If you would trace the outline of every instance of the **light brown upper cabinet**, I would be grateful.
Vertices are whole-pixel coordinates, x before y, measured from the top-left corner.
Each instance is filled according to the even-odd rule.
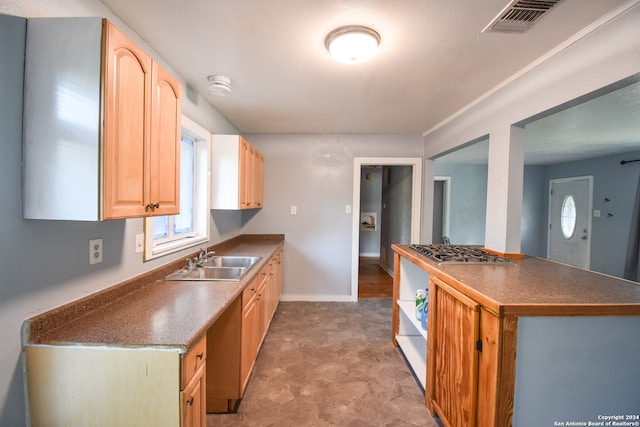
[[[262,154],[255,149],[246,139],[238,135],[213,135],[212,142],[212,171],[211,194],[211,209],[230,210],[254,209],[263,207],[263,185],[264,159]]]
[[[24,147],[24,217],[36,219],[96,220],[175,214],[179,213],[180,119],[180,84],[147,54],[107,20],[99,18],[37,18],[28,20],[25,74]]]

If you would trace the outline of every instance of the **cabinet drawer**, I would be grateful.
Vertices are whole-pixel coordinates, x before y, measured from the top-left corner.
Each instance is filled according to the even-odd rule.
[[[273,257],[268,260],[267,264],[263,267],[258,275],[259,285],[262,285],[267,279],[272,272],[276,264],[274,258],[275,257]]]
[[[189,382],[193,376],[204,363],[206,358],[206,336],[203,336],[187,353],[182,355],[181,366],[181,380],[180,389],[183,390]]]
[[[256,294],[259,282],[261,276],[259,275],[254,279],[253,279],[249,285],[245,288],[242,294],[242,309],[244,310],[251,300]]]

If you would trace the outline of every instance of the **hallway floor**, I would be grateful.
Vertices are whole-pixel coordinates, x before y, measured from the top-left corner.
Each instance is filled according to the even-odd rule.
[[[364,299],[375,298],[392,299],[392,294],[393,278],[389,273],[380,266],[378,257],[359,257],[358,299]]]
[[[237,414],[207,415],[207,426],[293,426],[297,427],[310,426],[417,426],[438,427],[438,423],[428,412],[424,404],[424,394],[408,367],[401,353],[391,342],[391,299],[367,299],[356,302],[281,302],[256,363],[255,369]]]

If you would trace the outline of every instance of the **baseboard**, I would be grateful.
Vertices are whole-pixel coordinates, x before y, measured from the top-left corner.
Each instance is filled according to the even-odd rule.
[[[394,275],[394,271],[386,265],[383,263],[381,263],[377,264],[391,276],[393,277]]]

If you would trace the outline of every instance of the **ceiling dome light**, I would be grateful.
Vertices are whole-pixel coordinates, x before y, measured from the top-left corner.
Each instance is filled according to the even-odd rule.
[[[377,32],[370,28],[362,26],[345,26],[336,29],[329,33],[325,40],[325,45],[335,59],[340,62],[345,63],[352,64],[365,62],[375,54],[381,40],[380,36]]]
[[[227,76],[219,74],[209,75],[207,78],[210,83],[209,88],[209,93],[215,95],[220,96],[224,96],[230,94],[231,90],[231,79]]]

